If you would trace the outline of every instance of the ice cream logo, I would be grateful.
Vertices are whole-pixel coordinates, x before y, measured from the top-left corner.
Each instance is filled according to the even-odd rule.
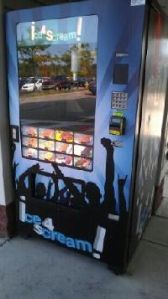
[[[48,29],[46,25],[42,25],[40,28],[38,25],[37,27],[35,22],[32,22],[31,29],[31,39],[32,41],[39,40],[44,40],[51,42],[66,41],[73,40],[77,40],[77,32],[54,32],[53,30],[49,29]]]

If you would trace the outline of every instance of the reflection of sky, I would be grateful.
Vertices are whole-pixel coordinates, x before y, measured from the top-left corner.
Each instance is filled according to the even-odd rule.
[[[77,17],[62,19],[45,20],[36,22],[36,27],[40,28],[45,25],[47,29],[47,30],[51,30],[55,33],[64,33],[75,32],[77,33],[81,32],[81,42],[84,43],[95,43],[97,42],[97,38],[98,20],[97,16],[85,16],[83,17]],[[31,25],[33,24],[30,22],[27,22],[23,23],[19,23],[17,26],[17,38],[18,42],[20,41],[24,41],[26,45],[32,45],[34,44],[30,37]],[[54,43],[60,44],[64,43],[65,44],[72,43],[72,40],[66,41],[58,41]],[[47,42],[48,44],[52,44],[54,42]],[[77,44],[80,41],[76,41]],[[75,44],[75,39],[74,42]],[[41,45],[41,40],[40,43]],[[46,39],[45,42],[46,43]]]

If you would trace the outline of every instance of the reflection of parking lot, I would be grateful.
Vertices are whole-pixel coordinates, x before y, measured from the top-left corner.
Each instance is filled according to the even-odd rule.
[[[79,90],[81,91],[50,94],[40,96],[36,96],[32,97],[28,96],[21,99],[21,104],[20,108],[21,116],[22,123],[31,125],[33,124],[53,127],[57,128],[68,129],[83,131],[87,130],[92,131],[94,127],[95,111],[96,97],[92,95],[89,91],[85,90]]]
[[[55,91],[51,90],[53,91],[38,92],[25,94],[21,94],[20,98],[21,100],[21,104],[28,103],[36,102],[41,102],[60,101],[73,100],[85,98],[89,98],[93,99],[94,97],[90,91],[86,89],[77,89],[79,90],[69,91],[60,91],[62,92]]]

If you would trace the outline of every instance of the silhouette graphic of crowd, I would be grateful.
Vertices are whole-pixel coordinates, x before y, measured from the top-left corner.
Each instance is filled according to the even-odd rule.
[[[91,215],[96,219],[97,225],[99,225],[106,228],[107,232],[106,231],[105,244],[102,259],[107,259],[109,264],[113,265],[113,268],[118,268],[118,264],[121,264],[121,270],[123,268],[124,252],[124,248],[126,240],[126,235],[128,219],[128,214],[126,205],[126,201],[124,193],[124,187],[126,183],[127,177],[123,178],[118,177],[118,191],[119,199],[118,197],[119,214],[116,210],[116,202],[114,186],[115,171],[114,156],[114,146],[110,139],[102,138],[101,143],[106,151],[106,164],[105,173],[104,194],[102,195],[98,186],[92,182],[83,182],[84,188],[82,192],[79,189],[72,178],[69,178],[64,175],[56,163],[52,163],[53,169],[54,170],[52,174],[47,174],[46,177],[49,177],[48,186],[46,187],[44,183],[40,182],[36,183],[36,175],[43,172],[39,164],[36,164],[27,169],[19,178],[16,183],[17,187],[17,196],[24,196],[28,198],[32,197],[47,201],[51,201],[64,206],[75,209],[86,212]],[[109,219],[109,215],[118,215],[119,217],[118,221],[114,221],[113,219]],[[17,164],[13,163],[13,177],[15,177],[16,173]],[[64,183],[64,187],[60,190],[59,186],[59,179]],[[50,192],[54,187],[54,193]],[[101,199],[103,196],[103,202]]]

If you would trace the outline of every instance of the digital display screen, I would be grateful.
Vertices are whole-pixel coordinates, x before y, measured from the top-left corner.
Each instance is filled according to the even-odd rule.
[[[114,84],[128,84],[129,70],[129,65],[127,64],[115,64],[114,68],[113,81]]]

